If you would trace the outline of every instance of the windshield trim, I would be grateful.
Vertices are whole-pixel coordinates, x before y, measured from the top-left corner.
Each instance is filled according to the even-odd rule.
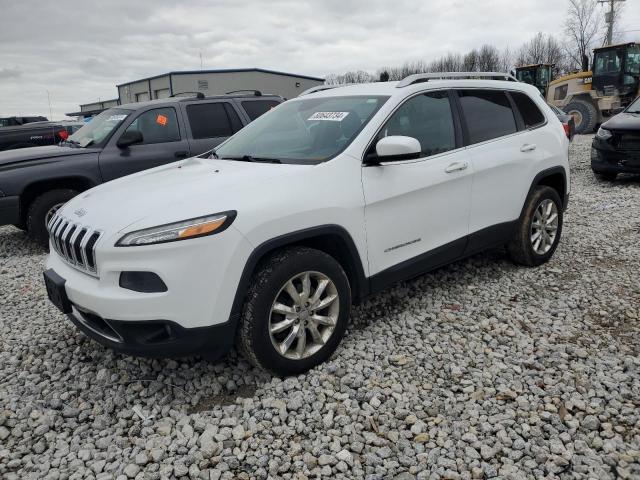
[[[332,155],[319,160],[292,158],[285,158],[269,155],[269,157],[277,158],[282,164],[303,165],[319,165],[334,159],[343,153],[346,149],[350,147],[362,132],[379,113],[392,96],[390,95],[373,95],[360,94],[356,95],[323,95],[322,99],[335,98],[376,98],[382,102],[377,109],[369,118],[367,122],[362,124],[359,129],[355,132],[350,141]],[[218,150],[242,131],[241,130],[227,139],[212,150],[220,157],[211,159],[219,160],[234,161],[240,161],[227,158]],[[287,103],[302,102],[313,99],[315,97],[306,97],[292,100],[288,102],[284,102],[278,105],[284,105]],[[211,150],[202,155],[210,154]],[[251,155],[259,157],[262,155]]]

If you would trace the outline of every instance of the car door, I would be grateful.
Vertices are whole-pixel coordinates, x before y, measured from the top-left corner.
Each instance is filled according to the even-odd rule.
[[[461,255],[464,249],[468,227],[470,204],[472,169],[462,143],[457,112],[453,110],[450,95],[446,90],[417,94],[405,101],[387,120],[369,148],[367,155],[374,155],[376,141],[388,135],[402,135],[416,138],[421,144],[422,153],[419,159],[362,166],[362,179],[365,201],[365,214],[370,270],[372,276],[383,272],[391,275],[390,281],[417,274],[431,267],[451,261]]]
[[[198,155],[214,148],[236,132],[241,129],[243,125],[233,105],[229,101],[206,102],[200,102],[188,103],[185,107],[186,115],[188,122],[189,140],[191,147],[192,155]]]
[[[134,118],[121,135],[114,135],[100,154],[99,161],[103,180],[107,181],[137,172],[155,167],[185,158],[190,155],[190,148],[184,130],[181,126],[178,113],[172,105],[144,111]],[[142,135],[143,141],[139,143],[122,148],[117,146],[117,142],[123,133],[138,130]]]
[[[474,172],[469,230],[471,234],[480,232],[487,235],[486,241],[490,243],[492,232],[499,237],[502,227],[508,227],[507,223],[519,218],[524,199],[529,189],[532,177],[529,172],[536,167],[539,150],[526,129],[519,125],[520,119],[505,91],[486,89],[466,89],[457,91],[464,126],[467,138],[467,150],[470,156]]]

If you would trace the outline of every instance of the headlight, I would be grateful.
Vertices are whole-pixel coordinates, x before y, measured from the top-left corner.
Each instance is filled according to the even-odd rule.
[[[611,132],[611,131],[608,130],[601,127],[600,127],[597,132],[596,136],[600,139],[602,140],[606,140],[612,137],[613,136]]]
[[[126,234],[117,241],[116,246],[136,246],[165,243],[210,235],[222,232],[232,223],[236,216],[237,211],[229,211],[211,215],[194,218],[182,221],[139,230]]]

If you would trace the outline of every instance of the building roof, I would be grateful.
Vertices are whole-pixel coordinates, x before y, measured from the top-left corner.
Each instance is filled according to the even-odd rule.
[[[136,83],[155,79],[171,75],[207,74],[226,73],[258,72],[278,75],[324,82],[324,78],[315,77],[290,73],[258,68],[242,68],[238,69],[225,69],[203,70],[173,71],[128,82],[116,85],[119,87],[129,85]]]

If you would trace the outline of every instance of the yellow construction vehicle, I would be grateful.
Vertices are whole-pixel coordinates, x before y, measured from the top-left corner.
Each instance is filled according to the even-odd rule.
[[[546,93],[546,89],[551,81],[554,64],[540,63],[536,64],[527,65],[515,68],[515,76],[517,80],[526,83],[536,86],[544,96]]]
[[[590,133],[607,118],[617,113],[623,109],[640,94],[640,44],[634,42],[625,44],[613,45],[594,49],[592,71],[579,72],[559,78],[549,83],[546,97],[548,102],[563,110],[574,117],[575,121],[576,133]]]

